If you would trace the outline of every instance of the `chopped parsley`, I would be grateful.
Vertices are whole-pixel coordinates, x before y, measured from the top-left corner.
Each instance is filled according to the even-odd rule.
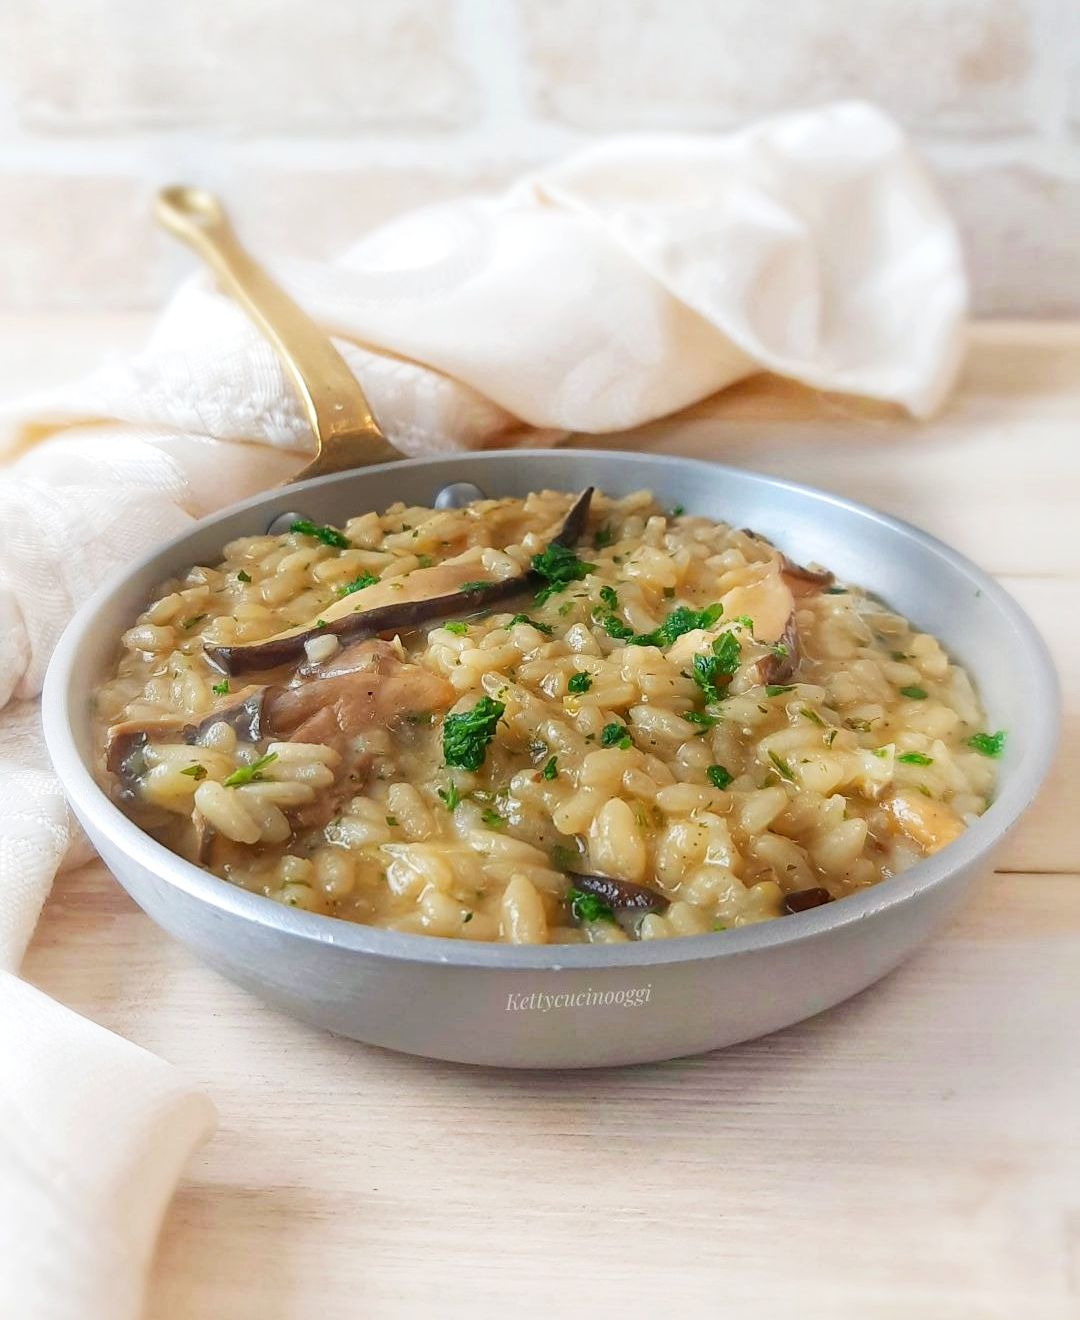
[[[193,763],[193,764],[181,770],[180,773],[190,777],[196,781],[200,781],[206,777],[208,772],[205,767],[200,763]]]
[[[890,652],[890,656],[893,661],[900,662],[906,661],[909,657],[907,654],[901,651],[894,650]]]
[[[320,618],[315,621],[314,625],[313,625],[315,629],[322,629],[327,628],[328,624],[326,620]]]
[[[552,542],[543,551],[532,556],[531,568],[544,579],[546,584],[536,596],[536,603],[541,604],[554,594],[564,589],[570,582],[580,580],[594,569],[595,565],[580,560],[573,550],[556,542]]]
[[[927,691],[921,687],[913,685],[901,687],[900,691],[901,695],[910,699],[917,700],[926,699],[928,695]]]
[[[1003,751],[1006,735],[1005,730],[1000,730],[992,734],[983,732],[977,733],[967,740],[967,745],[984,756],[994,759],[999,758]]]
[[[481,814],[481,821],[489,828],[497,830],[504,828],[506,822],[499,812],[491,808],[485,808]]]
[[[557,756],[551,756],[541,770],[541,778],[548,781],[553,780],[557,777],[558,773],[557,760]]]
[[[180,625],[184,630],[190,630],[206,619],[208,616],[205,612],[182,621]]]
[[[349,548],[350,542],[340,531],[328,525],[318,525],[309,520],[301,519],[293,522],[289,527],[289,532],[310,536],[328,546],[341,549]]]
[[[789,764],[775,752],[770,750],[768,754],[771,762],[782,779],[792,783],[796,782],[794,774]]]
[[[671,508],[670,516],[676,518],[682,516],[685,512],[685,507],[681,504],[677,504]]]
[[[633,629],[614,614],[610,613],[601,613],[595,617],[609,636],[616,640],[631,641],[636,641]]]
[[[614,913],[612,908],[597,896],[580,890],[571,886],[567,891],[566,900],[570,906],[573,917],[578,921],[589,922],[601,920],[614,921]]]
[[[592,686],[592,676],[588,673],[582,671],[571,676],[567,685],[568,692],[576,694],[581,694],[587,692]]]
[[[364,571],[351,581],[335,589],[338,597],[343,597],[376,584],[380,580],[377,576]]]
[[[866,719],[860,718],[848,718],[844,720],[844,724],[850,729],[857,732],[871,732],[872,722]]]
[[[609,585],[605,585],[601,587],[599,592],[600,600],[611,610],[618,608],[618,597],[616,591]]]
[[[715,726],[718,722],[718,717],[694,710],[690,710],[682,713],[682,718],[688,722],[702,727],[702,731]]]
[[[252,579],[250,575],[245,570],[239,570],[236,575],[238,581],[245,584],[251,583]]]
[[[429,555],[425,554],[420,554],[418,557],[418,566],[421,568],[429,568],[433,566],[434,562],[433,558]]]
[[[712,786],[719,790],[725,789],[732,782],[733,776],[723,765],[715,764],[708,767],[706,772],[708,780]]]
[[[458,590],[463,593],[481,590],[493,585],[490,580],[471,580],[461,584]]]
[[[448,811],[453,812],[460,801],[460,794],[456,784],[452,780],[445,789],[438,789],[437,794],[444,804]]]
[[[927,766],[933,764],[933,758],[918,752],[909,752],[900,754],[896,758],[897,762],[920,766]]]
[[[553,635],[554,629],[549,625],[538,621],[526,614],[522,613],[518,613],[513,616],[510,621],[508,626],[513,626],[519,623],[524,623],[528,624],[543,634],[549,636]]]
[[[455,635],[460,636],[466,635],[468,631],[468,625],[462,621],[450,621],[443,624],[444,629]]]
[[[446,716],[443,725],[443,754],[446,765],[473,771],[477,770],[483,763],[487,747],[494,735],[496,726],[505,709],[504,704],[484,695],[471,710]]]
[[[236,787],[260,781],[264,778],[263,770],[277,759],[277,753],[269,753],[258,758],[250,764],[240,767],[229,775],[223,782],[225,787]]]
[[[836,585],[825,588],[825,594],[835,595],[844,594],[848,594],[848,589]]]
[[[226,678],[219,682],[211,685],[212,692],[217,695],[226,695],[229,691],[229,680]]]
[[[605,725],[601,733],[601,745],[606,748],[615,747],[626,750],[632,746],[632,741],[628,730],[625,725],[615,722]]]
[[[707,703],[721,700],[720,686],[726,684],[737,670],[741,654],[741,645],[732,632],[726,632],[713,642],[711,653],[694,655],[691,678],[703,691]]]
[[[818,713],[807,707],[803,707],[799,709],[799,715],[819,727],[825,728],[825,722]]]
[[[662,647],[670,646],[681,636],[691,631],[710,627],[721,615],[723,611],[722,603],[713,603],[701,610],[694,610],[686,606],[679,606],[668,614],[662,623],[652,632],[634,637],[632,644]]]
[[[385,818],[386,824],[391,827],[397,827],[399,823],[398,819],[392,815],[387,815]]]
[[[771,698],[794,690],[795,685],[791,684],[786,685],[780,684],[770,684],[765,687],[766,695]]]
[[[605,523],[596,532],[594,536],[593,543],[595,549],[601,549],[606,548],[613,544],[616,538],[614,531],[609,523]]]

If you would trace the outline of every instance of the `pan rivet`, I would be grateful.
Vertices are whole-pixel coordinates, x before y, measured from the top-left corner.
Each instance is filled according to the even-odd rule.
[[[295,522],[303,520],[303,515],[296,512],[284,512],[274,517],[268,525],[266,530],[268,535],[281,535],[287,533]]]
[[[434,500],[434,507],[441,510],[462,508],[475,501],[485,498],[484,493],[478,486],[469,482],[456,482],[448,485],[439,491]]]

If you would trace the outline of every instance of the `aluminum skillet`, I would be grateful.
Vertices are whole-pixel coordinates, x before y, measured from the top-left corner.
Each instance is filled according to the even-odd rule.
[[[45,683],[43,715],[49,751],[76,815],[117,879],[150,917],[222,974],[299,1019],[354,1039],[430,1057],[513,1067],[582,1067],[632,1063],[698,1053],[762,1035],[819,1012],[862,990],[897,965],[948,920],[1034,796],[1050,765],[1059,726],[1057,683],[1045,646],[1027,616],[998,584],[951,548],[905,523],[819,491],[752,473],[692,460],[584,449],[499,451],[395,462],[371,435],[378,462],[337,472],[333,430],[321,431],[320,408],[340,418],[331,395],[308,390],[324,474],[272,491],[205,519],[108,583],[78,612],[56,649]],[[522,496],[539,487],[575,491],[592,482],[614,496],[649,486],[662,501],[762,532],[798,561],[815,560],[874,592],[939,639],[975,678],[991,725],[1010,731],[994,803],[955,843],[896,877],[837,903],[763,924],[704,936],[606,946],[507,946],[401,934],[295,910],[230,885],[169,851],[124,816],[95,781],[90,701],[93,689],[115,657],[118,637],[145,604],[155,584],[197,562],[214,561],[227,540],[264,531],[287,513],[335,524],[398,500],[428,505],[455,483],[469,483],[489,495]],[[278,351],[296,367],[280,305],[271,306]],[[353,459],[367,453],[359,439],[351,441]]]

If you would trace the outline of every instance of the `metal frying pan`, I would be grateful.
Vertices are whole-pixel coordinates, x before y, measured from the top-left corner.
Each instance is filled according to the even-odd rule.
[[[946,920],[1032,798],[1049,767],[1060,723],[1056,679],[1045,647],[1027,616],[993,580],[949,547],[906,524],[818,491],[747,472],[689,460],[578,449],[500,451],[403,461],[378,428],[358,385],[328,340],[239,247],[215,199],[188,188],[164,192],[159,213],[168,227],[199,252],[273,343],[307,407],[319,450],[298,481],[211,516],[125,571],[82,607],[57,646],[44,687],[43,714],[48,747],[76,814],[119,881],[152,918],[225,975],[302,1020],[363,1041],[443,1059],[518,1067],[581,1067],[630,1063],[695,1053],[765,1034],[834,1005],[888,972]],[[703,936],[618,945],[508,946],[400,934],[303,912],[229,885],[168,851],[124,816],[95,782],[89,695],[115,655],[116,639],[145,604],[153,585],[197,562],[213,561],[228,540],[267,529],[287,513],[331,524],[399,500],[424,504],[476,493],[523,496],[537,487],[578,490],[591,483],[614,495],[649,486],[664,502],[761,531],[797,560],[816,560],[876,593],[939,638],[975,677],[993,726],[1011,731],[994,803],[955,843],[901,875],[836,903],[764,924]]]

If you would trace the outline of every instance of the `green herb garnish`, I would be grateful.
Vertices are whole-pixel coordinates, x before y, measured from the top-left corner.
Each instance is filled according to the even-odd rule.
[[[927,766],[933,764],[933,758],[918,752],[907,752],[897,756],[896,760],[901,763],[922,766]]]
[[[536,620],[524,613],[518,613],[513,616],[507,626],[512,626],[519,623],[524,623],[528,624],[543,634],[549,636],[553,635],[554,630],[551,626]]]
[[[602,920],[614,922],[614,913],[612,908],[595,895],[570,887],[567,891],[566,900],[570,906],[573,917],[578,921],[591,922]]]
[[[615,610],[618,606],[618,597],[616,591],[609,585],[605,585],[600,588],[599,595],[601,600],[611,610]]]
[[[799,708],[799,715],[817,726],[824,728],[826,723],[816,712],[806,707]]]
[[[385,818],[386,824],[391,827],[397,827],[399,823],[398,819],[392,815],[387,815]]]
[[[209,617],[205,612],[182,621],[180,625],[184,630],[190,630]]]
[[[236,575],[238,581],[245,584],[249,584],[252,580],[251,576],[244,570],[239,570]]]
[[[463,593],[476,591],[484,589],[493,584],[490,580],[471,580],[461,584],[458,590]]]
[[[595,549],[601,549],[609,547],[616,539],[614,531],[608,522],[599,528],[594,535],[593,544]]]
[[[376,584],[380,579],[375,575],[363,572],[351,581],[336,588],[336,593],[339,597],[343,597]]]
[[[792,783],[796,782],[794,774],[787,762],[774,752],[770,750],[768,754],[771,762],[782,779]]]
[[[462,636],[467,634],[468,630],[468,625],[462,621],[450,621],[443,624],[444,629],[455,635]]]
[[[928,695],[926,690],[918,686],[912,685],[900,688],[900,693],[905,697],[916,700],[926,699]]]
[[[429,568],[433,566],[434,560],[430,555],[424,554],[420,554],[418,557],[418,566],[421,568]]]
[[[682,713],[681,717],[688,722],[702,727],[703,731],[714,726],[718,723],[718,717],[694,710],[690,710]]]
[[[229,681],[227,678],[211,685],[211,691],[217,695],[226,695],[229,691]]]
[[[250,764],[240,767],[229,775],[223,782],[225,787],[236,787],[260,781],[264,778],[263,770],[277,759],[277,753],[269,753],[258,758]]]
[[[456,784],[452,780],[445,789],[437,789],[437,796],[442,800],[447,810],[453,812],[460,801],[460,794]]]
[[[601,745],[606,748],[615,747],[626,750],[632,746],[632,741],[628,730],[625,725],[613,721],[603,728],[601,734]]]
[[[719,790],[725,789],[732,782],[733,776],[723,765],[715,764],[708,767],[706,772],[708,780],[712,786]]]
[[[200,781],[206,777],[208,772],[205,767],[200,763],[195,763],[179,771],[180,773],[197,781]]]
[[[552,542],[541,552],[534,555],[531,560],[532,569],[545,579],[547,585],[537,593],[536,602],[540,605],[553,594],[564,589],[570,582],[582,579],[597,566],[580,560],[573,550],[556,542]]]
[[[596,618],[609,636],[616,640],[630,641],[635,640],[632,628],[612,613],[600,613]]]
[[[786,685],[776,684],[770,684],[765,687],[766,695],[771,698],[794,690],[794,685],[790,684]]]
[[[558,773],[557,760],[557,756],[551,756],[541,770],[541,778],[548,781],[553,780],[557,777]]]
[[[504,828],[506,822],[499,812],[491,808],[486,808],[481,813],[481,819],[484,824],[490,828],[498,830]]]
[[[567,685],[568,692],[575,694],[581,694],[587,692],[592,686],[592,676],[588,673],[582,671],[571,676]]]
[[[670,517],[681,517],[685,512],[685,507],[681,504],[677,504],[671,508]]]
[[[679,606],[668,614],[663,622],[652,632],[634,637],[632,644],[662,647],[670,646],[679,637],[691,631],[710,627],[721,615],[723,611],[722,603],[714,603],[701,610],[693,610],[686,606]]]
[[[318,525],[309,520],[302,519],[293,522],[288,531],[313,537],[324,544],[339,549],[349,548],[350,543],[340,531],[328,525]]]
[[[445,716],[443,728],[443,752],[446,765],[473,771],[477,770],[483,763],[487,747],[494,735],[496,726],[505,709],[504,704],[484,695],[471,710]]]
[[[984,756],[995,759],[1001,756],[1006,738],[1006,733],[1003,729],[991,734],[983,732],[977,733],[967,740],[967,745]]]

